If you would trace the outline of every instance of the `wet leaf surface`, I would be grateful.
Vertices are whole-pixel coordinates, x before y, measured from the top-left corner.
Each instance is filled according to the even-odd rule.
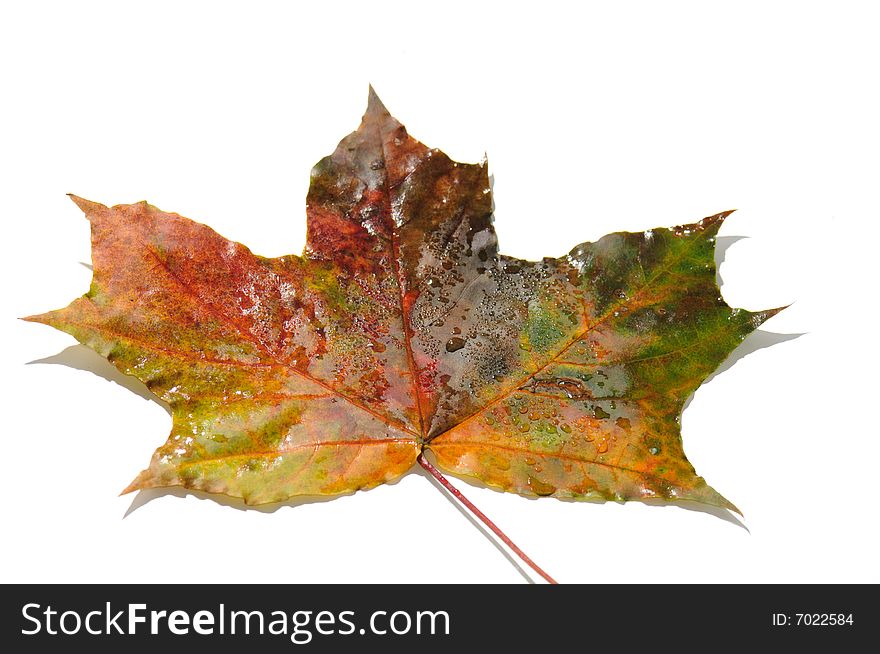
[[[64,309],[28,318],[66,331],[145,384],[172,408],[172,434],[127,490],[177,486],[240,497],[252,504],[282,501],[298,495],[334,495],[372,487],[407,473],[423,450],[445,471],[521,495],[584,499],[682,499],[735,508],[697,476],[682,450],[680,417],[686,399],[751,331],[779,310],[753,312],[729,307],[719,295],[714,260],[715,237],[727,213],[711,216],[693,224],[634,233],[619,232],[574,247],[566,256],[533,262],[500,255],[494,227],[487,163],[461,164],[411,138],[372,92],[361,126],[313,168],[307,203],[307,243],[304,255],[264,259],[199,223],[142,203],[110,207],[73,197],[91,222],[94,277],[88,293]]]

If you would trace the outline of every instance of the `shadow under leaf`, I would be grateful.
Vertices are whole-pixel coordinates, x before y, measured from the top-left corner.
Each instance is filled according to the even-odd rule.
[[[702,382],[701,387],[710,382],[718,375],[730,369],[739,361],[748,355],[768,347],[796,339],[806,334],[803,333],[782,334],[757,330],[747,336],[739,346],[735,348],[725,360]],[[693,399],[694,393],[684,403],[683,411],[687,409]]]
[[[220,505],[242,511],[254,511],[269,514],[273,513],[283,508],[293,508],[304,505],[328,502],[343,497],[352,495],[358,491],[328,496],[315,495],[311,496],[300,496],[287,501],[261,505],[247,505],[243,499],[222,494],[189,489],[179,486],[160,487],[138,491],[134,496],[131,503],[123,516],[125,519],[140,508],[155,500],[168,496],[179,498],[185,498],[191,496],[197,499],[212,501]],[[398,482],[400,478],[387,483],[393,485]]]
[[[145,384],[135,377],[124,374],[103,357],[84,345],[78,344],[66,348],[57,354],[28,362],[27,365],[40,364],[46,364],[63,365],[71,368],[90,372],[109,381],[117,384],[143,398],[154,402],[160,406],[171,416],[170,406],[149,390]]]

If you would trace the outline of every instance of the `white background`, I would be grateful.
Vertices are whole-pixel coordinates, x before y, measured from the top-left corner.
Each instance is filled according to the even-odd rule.
[[[748,236],[730,247],[721,270],[724,297],[733,305],[756,310],[795,302],[763,329],[803,336],[751,353],[700,389],[682,418],[686,450],[700,475],[743,510],[745,528],[713,514],[673,507],[535,501],[461,484],[468,495],[549,572],[564,582],[878,582],[876,269],[880,132],[878,16],[868,3],[602,3],[424,3],[145,3],[4,3],[0,18],[0,173],[3,230],[2,375],[3,379],[1,581],[523,582],[522,574],[425,477],[417,472],[392,485],[330,501],[260,512],[185,494],[116,495],[143,468],[170,428],[163,407],[95,374],[63,365],[24,365],[74,346],[71,336],[14,318],[63,306],[88,289],[88,225],[65,192],[110,204],[144,200],[203,222],[265,256],[301,252],[305,231],[304,201],[311,166],[360,122],[370,82],[414,136],[464,162],[487,156],[495,178],[496,224],[504,253],[524,257],[556,256],[608,232],[673,225],[737,207],[721,234]],[[106,372],[97,356],[76,348],[65,359]]]

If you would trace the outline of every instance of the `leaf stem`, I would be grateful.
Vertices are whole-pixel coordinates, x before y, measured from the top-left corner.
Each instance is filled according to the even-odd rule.
[[[519,548],[512,540],[469,500],[434,466],[422,454],[418,454],[418,463],[438,481],[441,485],[482,522],[518,556],[523,561],[538,574],[551,584],[558,583]]]

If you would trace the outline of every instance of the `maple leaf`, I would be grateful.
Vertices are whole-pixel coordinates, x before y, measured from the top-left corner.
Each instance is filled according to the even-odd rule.
[[[172,435],[126,490],[177,486],[240,497],[250,504],[279,502],[298,495],[333,495],[369,488],[403,475],[428,451],[442,470],[521,495],[622,501],[632,499],[691,500],[736,510],[697,475],[681,449],[680,416],[686,399],[749,333],[780,309],[754,312],[729,307],[720,296],[714,262],[715,235],[729,212],[676,228],[614,234],[575,247],[566,256],[530,262],[498,254],[487,163],[461,164],[411,138],[371,91],[362,125],[313,168],[307,203],[307,244],[303,255],[264,258],[196,222],[142,203],[111,207],[71,196],[91,222],[94,275],[90,290],[66,308],[29,318],[69,333],[142,382],[172,408]]]

